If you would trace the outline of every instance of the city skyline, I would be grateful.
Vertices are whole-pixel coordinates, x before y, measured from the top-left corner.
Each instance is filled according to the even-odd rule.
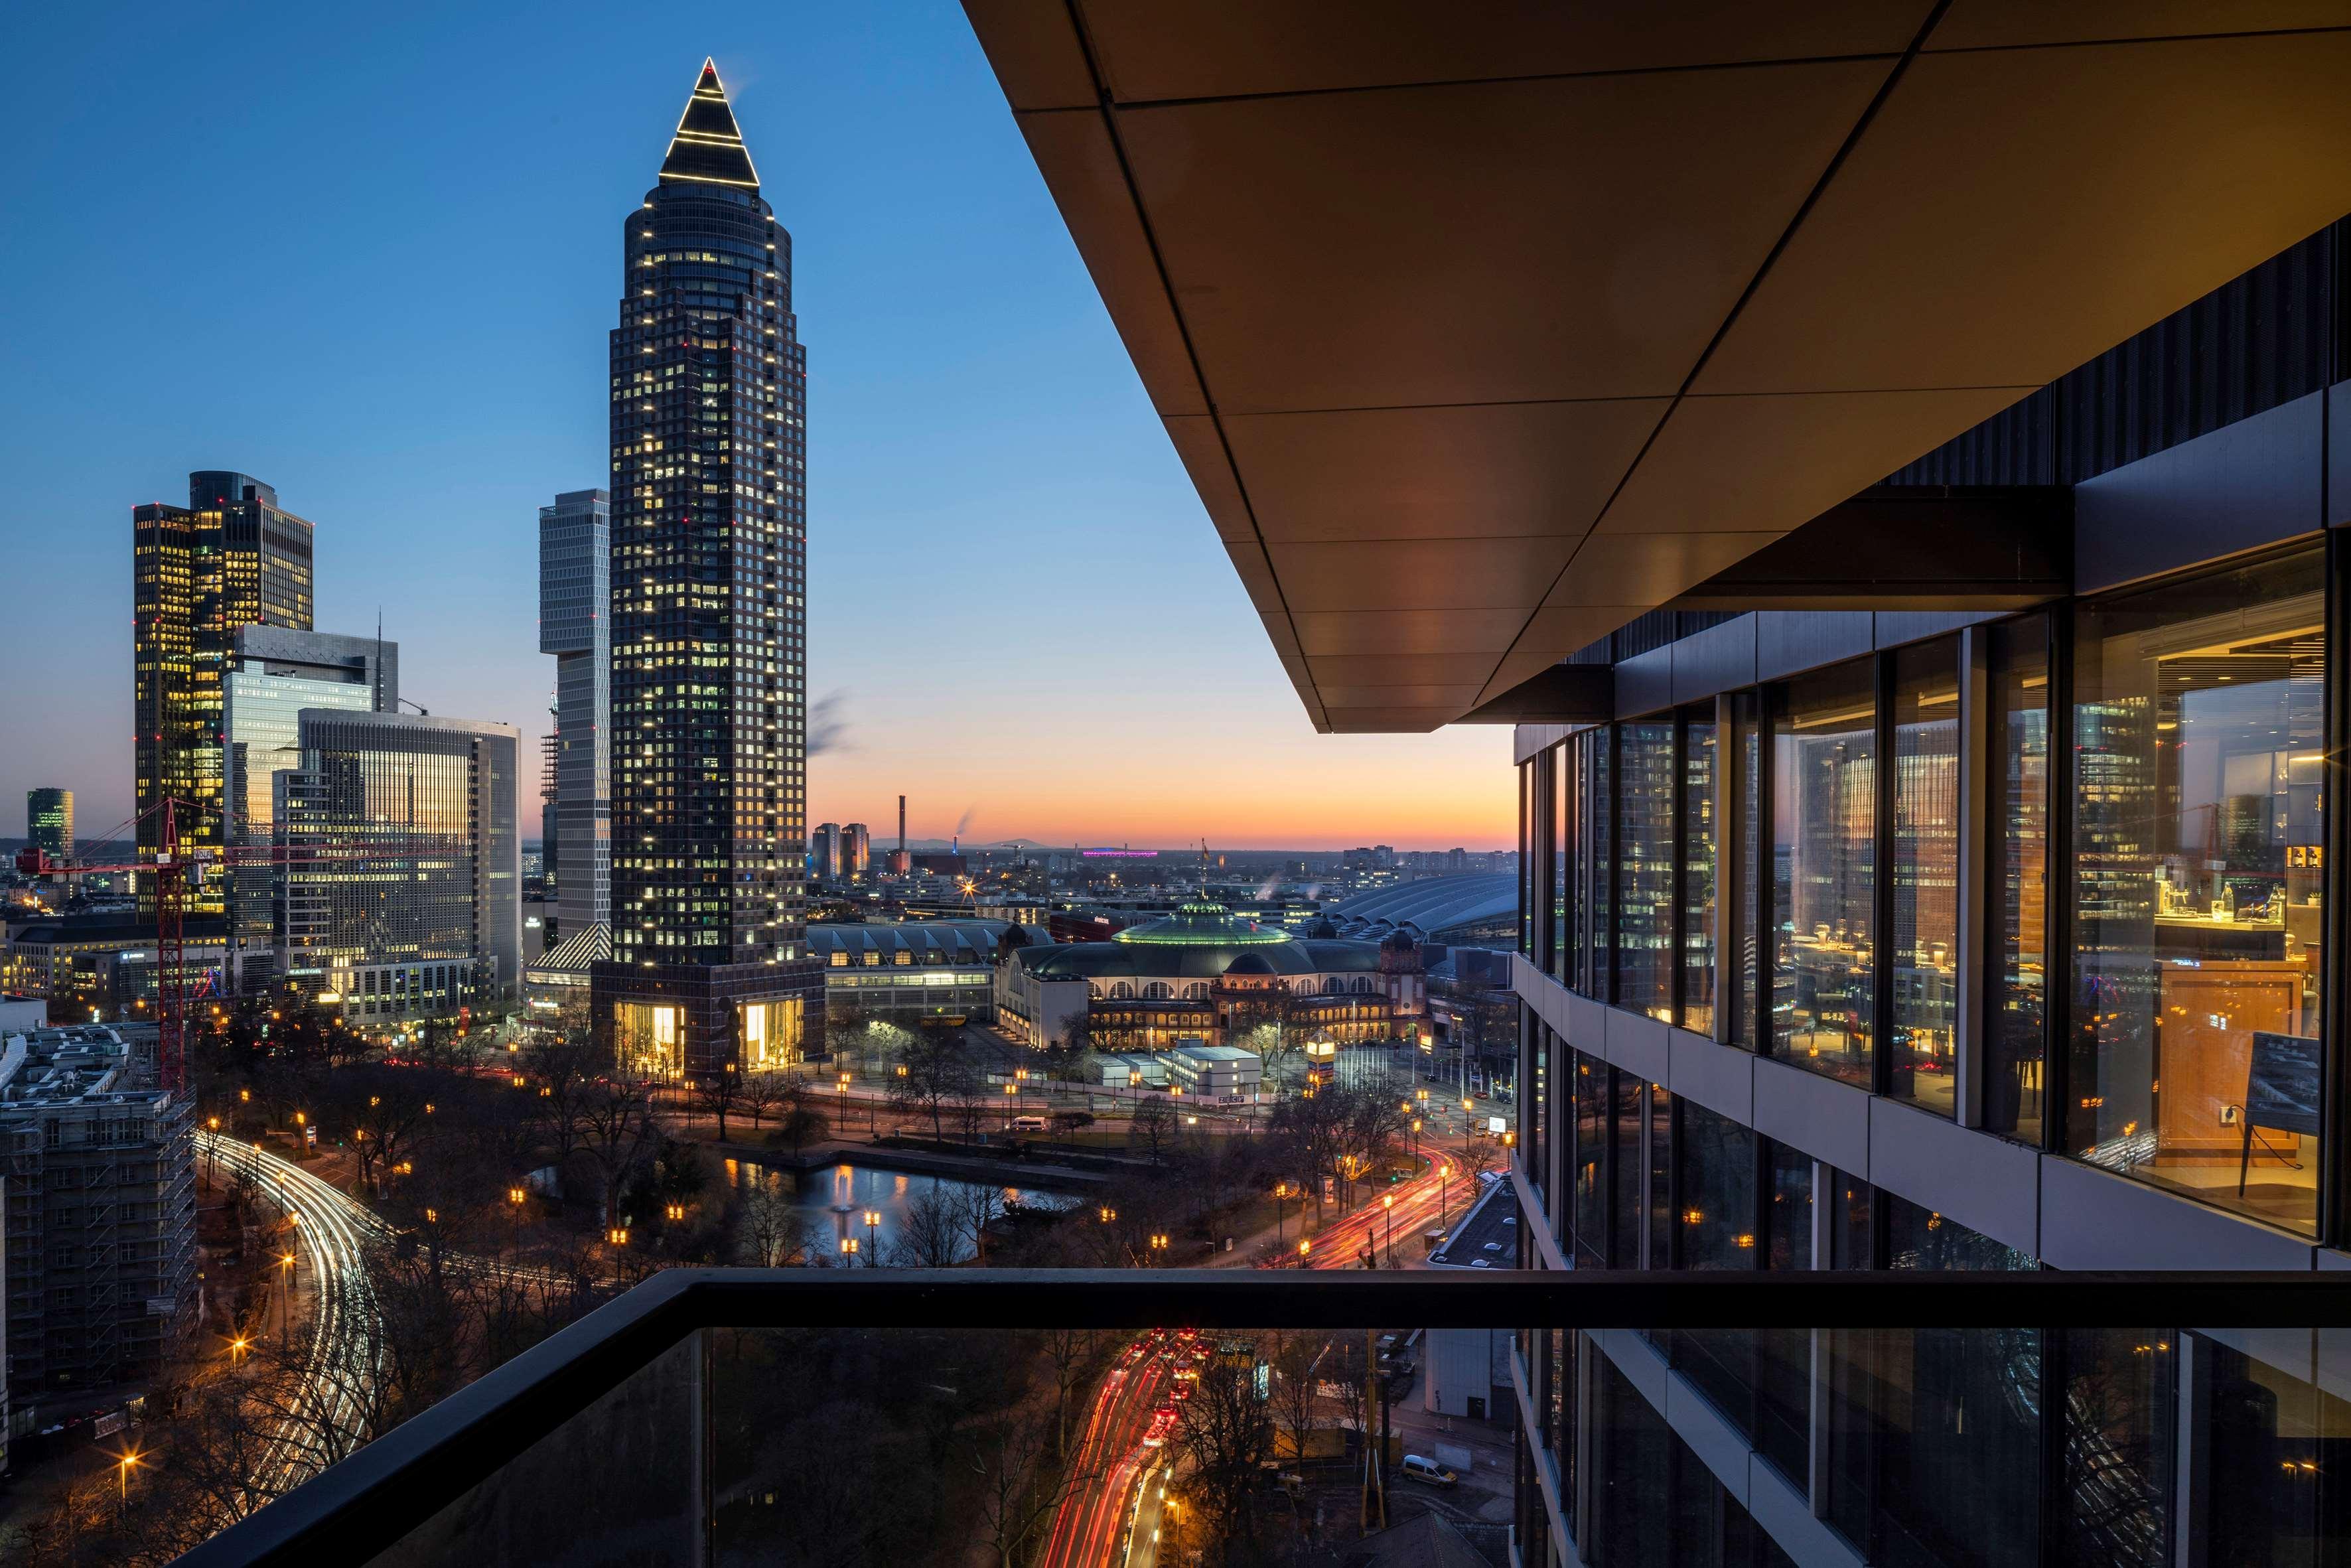
[[[810,480],[810,820],[883,821],[907,792],[914,836],[1257,848],[1336,849],[1370,841],[1499,848],[1516,807],[1493,782],[1508,737],[1493,728],[1410,737],[1315,736],[1156,421],[962,21],[939,5],[887,19],[745,11],[655,29],[616,7],[587,12],[558,39],[521,22],[486,22],[480,47],[449,58],[348,23],[334,72],[312,67],[319,38],[258,14],[118,37],[102,19],[39,17],[26,31],[28,95],[12,104],[23,221],[63,243],[8,256],[18,283],[60,307],[16,336],[6,426],[26,483],[0,524],[13,559],[71,591],[57,601],[100,626],[129,618],[120,532],[131,505],[175,498],[195,468],[254,474],[318,528],[318,626],[384,630],[409,648],[408,688],[429,707],[517,724],[525,731],[523,799],[535,799],[549,677],[529,605],[537,509],[550,495],[604,482],[596,358],[610,307],[602,214],[626,202],[641,125],[674,122],[674,84],[714,42],[783,219],[810,235],[799,260],[805,337],[820,350],[812,435],[831,455]],[[0,721],[34,740],[0,761],[0,789],[74,788],[85,835],[131,814],[129,649],[97,636],[87,653],[0,698]],[[176,211],[227,168],[307,196],[267,211],[282,264],[260,273],[207,247],[96,246],[93,202]],[[277,86],[225,111],[202,84],[230,61]],[[1171,670],[1190,705],[1136,701],[1131,663]],[[165,370],[204,353],[218,362],[200,399],[174,374],[118,376],[123,363]],[[528,270],[451,267],[482,242],[537,258]],[[509,76],[501,58],[528,41],[543,66]],[[454,156],[456,136],[498,144],[497,161]],[[802,81],[790,62],[820,51],[838,68]],[[1138,639],[1138,607],[1181,630]],[[103,57],[95,82],[70,68]]]

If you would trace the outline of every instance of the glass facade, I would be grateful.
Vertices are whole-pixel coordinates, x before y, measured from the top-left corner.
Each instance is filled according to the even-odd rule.
[[[1886,953],[1892,988],[1888,1055],[1889,1093],[1946,1116],[1955,1115],[1959,940],[1957,895],[1959,878],[1959,695],[1958,640],[1946,638],[1899,649],[1892,656],[1892,815],[1889,873],[1892,910]]]
[[[1771,719],[1772,985],[1770,998],[1772,1052],[1796,1065],[1868,1088],[1873,1080],[1877,742],[1871,665],[1861,662],[1807,675],[1775,690]]]
[[[1617,831],[1614,860],[1617,882],[1616,954],[1616,1005],[1670,1020],[1676,956],[1673,942],[1677,853],[1675,831],[1678,783],[1675,763],[1675,725],[1669,717],[1617,726]]]
[[[1988,742],[1991,844],[1987,879],[1991,927],[1986,951],[1985,1092],[1984,1128],[2037,1145],[2042,1141],[2045,1103],[2046,1032],[2049,1021],[2047,950],[2051,700],[2048,616],[2033,615],[1992,626],[1988,638]]]
[[[2323,728],[2326,643],[2323,551],[2308,549],[2076,608],[2074,621],[2073,890],[2074,925],[2067,1151],[2092,1163],[2307,1233],[2317,1228],[2321,1123]]]
[[[1680,811],[1677,827],[1680,919],[1679,933],[1680,969],[1679,1023],[1695,1032],[1710,1035],[1715,1029],[1717,805],[1716,801],[1717,732],[1711,707],[1683,716]]]

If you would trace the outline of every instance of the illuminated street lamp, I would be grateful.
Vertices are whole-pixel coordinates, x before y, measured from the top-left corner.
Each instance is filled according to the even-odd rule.
[[[665,1208],[665,1218],[672,1222],[684,1220],[685,1215],[684,1205],[678,1203],[669,1203]]]
[[[1447,1223],[1449,1215],[1449,1178],[1451,1168],[1449,1162],[1440,1162],[1439,1167],[1440,1184],[1440,1224]]]
[[[1311,1251],[1311,1239],[1301,1238],[1298,1244],[1297,1250],[1301,1261],[1301,1266],[1306,1266]]]
[[[1007,1115],[1006,1129],[1008,1134],[1011,1131],[1012,1122],[1016,1113],[1019,1091],[1018,1083],[1008,1083],[1004,1086],[1006,1097]]]
[[[622,1247],[628,1245],[629,1230],[624,1227],[616,1227],[608,1230],[608,1243],[615,1247]]]
[[[1393,1222],[1394,1196],[1390,1194],[1383,1197],[1383,1206],[1385,1216],[1387,1251],[1389,1262],[1392,1268],[1395,1262],[1394,1245]]]
[[[868,1230],[867,1244],[867,1258],[869,1266],[875,1266],[878,1259],[878,1227],[883,1215],[877,1210],[869,1209],[864,1211],[863,1218]]]
[[[840,1239],[839,1245],[841,1253],[845,1260],[852,1260],[858,1254],[860,1248],[858,1239],[852,1237],[844,1237]],[[843,1267],[852,1266],[850,1262],[844,1261]]]
[[[510,1205],[519,1208],[527,1200],[527,1193],[525,1187],[516,1186],[508,1188],[507,1198]]]
[[[135,1450],[122,1455],[118,1468],[119,1479],[119,1506],[127,1509],[127,1491],[128,1477],[132,1468],[140,1462],[141,1457]]]

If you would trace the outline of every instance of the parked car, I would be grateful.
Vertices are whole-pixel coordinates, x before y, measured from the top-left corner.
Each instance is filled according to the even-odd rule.
[[[1402,1462],[1402,1473],[1405,1479],[1441,1488],[1452,1488],[1458,1484],[1458,1477],[1454,1471],[1424,1456],[1406,1453]]]

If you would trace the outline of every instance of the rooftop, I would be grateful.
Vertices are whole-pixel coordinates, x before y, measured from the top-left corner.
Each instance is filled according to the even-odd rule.
[[[1290,941],[1290,932],[1234,915],[1226,905],[1201,898],[1180,905],[1172,914],[1122,930],[1112,938],[1118,943],[1162,946],[1214,946],[1222,947]]]
[[[1517,877],[1506,872],[1429,878],[1374,890],[1342,902],[1326,912],[1343,936],[1379,936],[1405,926],[1425,936],[1466,925],[1515,918],[1517,904]]]

